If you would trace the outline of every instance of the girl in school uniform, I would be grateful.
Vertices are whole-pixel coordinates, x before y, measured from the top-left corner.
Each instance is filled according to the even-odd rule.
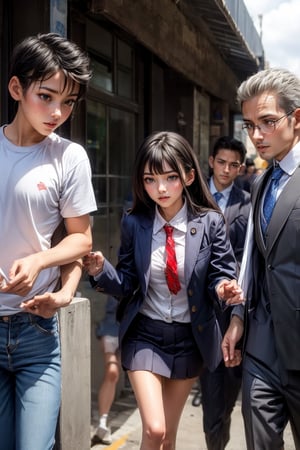
[[[164,450],[175,449],[177,429],[183,408],[192,387],[204,364],[212,371],[217,367],[221,359],[221,335],[214,311],[214,304],[224,305],[223,300],[230,296],[233,303],[240,292],[236,282],[236,263],[227,234],[223,216],[217,209],[198,164],[196,156],[188,142],[179,134],[172,132],[157,132],[145,139],[137,153],[133,175],[133,208],[124,214],[121,224],[121,242],[117,267],[115,269],[100,252],[92,252],[84,258],[84,265],[90,275],[95,289],[117,297],[120,301],[120,332],[119,336],[122,367],[126,370],[137,400],[143,427],[141,450]],[[172,237],[167,237],[165,226],[171,227]]]

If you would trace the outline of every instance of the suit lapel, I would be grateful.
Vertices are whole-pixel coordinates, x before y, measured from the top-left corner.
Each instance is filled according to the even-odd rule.
[[[260,201],[272,168],[271,166],[266,172],[266,174],[260,179],[259,183],[255,184],[252,193],[252,202],[254,210],[255,232],[255,240],[262,254],[270,253],[275,243],[282,228],[286,222],[296,201],[299,197],[300,177],[300,167],[297,168],[285,187],[284,188],[276,203],[268,228],[268,235],[266,245],[264,241],[261,230],[260,217]]]
[[[235,186],[233,184],[230,194],[224,213],[226,220],[227,225],[229,226],[236,218],[239,207],[240,198],[239,194]]]
[[[188,286],[191,277],[193,272],[194,268],[199,252],[203,236],[204,228],[203,224],[197,220],[193,220],[188,222],[186,239],[185,262],[185,277],[186,285]]]
[[[153,219],[146,217],[139,226],[139,230],[136,234],[136,246],[137,244],[136,260],[138,261],[137,268],[140,274],[139,279],[143,280],[144,284],[142,287],[143,292],[145,293],[149,282],[150,274],[150,268],[152,245]]]
[[[268,179],[272,170],[271,166],[262,177],[258,179],[258,182],[253,184],[252,195],[253,215],[253,219],[255,226],[254,230],[255,234],[255,240],[258,247],[262,254],[265,254],[266,248],[264,240],[261,229],[260,214],[260,201],[262,197],[263,190],[264,190]]]
[[[268,230],[268,235],[266,245],[268,254],[271,251],[276,240],[286,222],[287,221],[296,201],[299,197],[300,179],[300,167],[297,168],[284,188],[275,205],[269,225]]]

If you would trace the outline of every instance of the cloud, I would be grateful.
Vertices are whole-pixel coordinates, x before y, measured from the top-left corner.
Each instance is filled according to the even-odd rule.
[[[262,39],[265,52],[265,58],[271,67],[282,67],[290,70],[300,76],[300,40],[298,39],[299,29],[300,5],[299,0],[263,0],[244,0],[246,6],[259,32],[260,32],[260,27],[258,15],[262,13]]]

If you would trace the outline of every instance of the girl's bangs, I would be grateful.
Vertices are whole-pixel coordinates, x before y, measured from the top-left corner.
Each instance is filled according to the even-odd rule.
[[[149,152],[148,158],[147,162],[149,167],[150,172],[153,173],[161,174],[165,172],[164,164],[168,164],[171,168],[171,169],[177,172],[178,172],[178,165],[175,158],[172,156],[170,151],[168,151],[168,148],[156,147],[154,151]]]

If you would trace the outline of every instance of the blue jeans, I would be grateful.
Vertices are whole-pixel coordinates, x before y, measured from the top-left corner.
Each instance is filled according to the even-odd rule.
[[[61,395],[61,375],[60,346],[57,317],[46,319],[27,313],[20,313],[8,317],[0,318],[0,450],[49,450],[53,448]]]

